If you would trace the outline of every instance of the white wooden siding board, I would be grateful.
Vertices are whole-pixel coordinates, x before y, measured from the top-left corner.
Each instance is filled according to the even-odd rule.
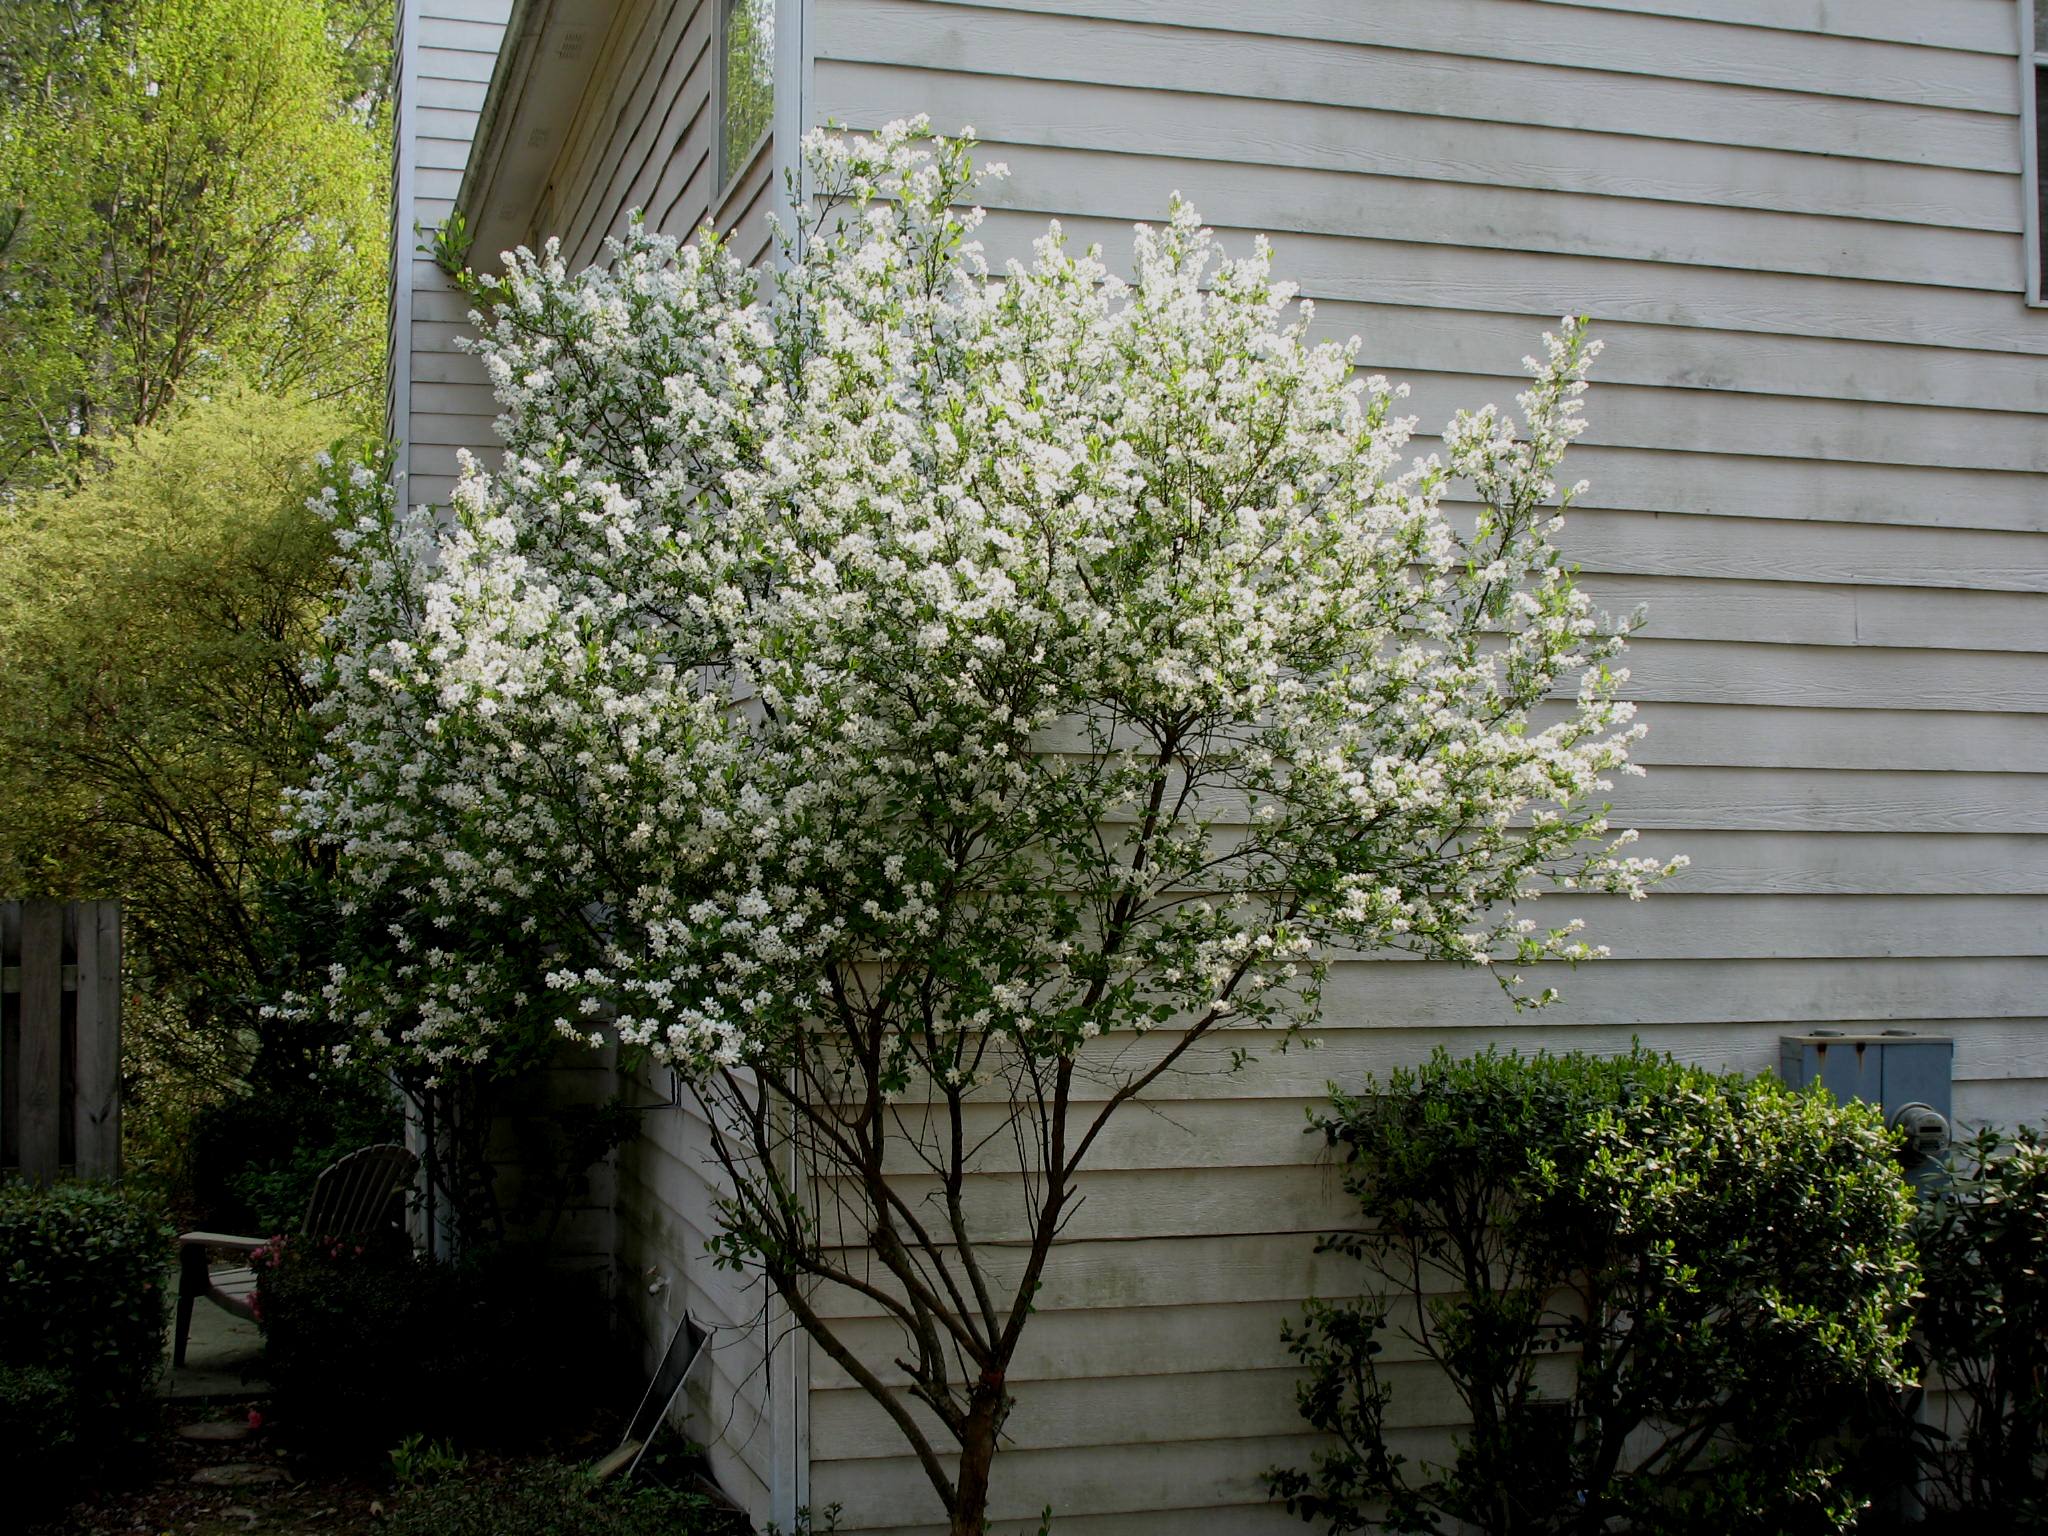
[[[495,46],[489,49],[422,46],[419,50],[419,78],[479,83],[487,88],[495,68],[497,53]]]
[[[1641,715],[1650,732],[1632,755],[1639,764],[1666,765],[1902,770],[1925,772],[1980,770],[1988,765],[2039,765],[2048,771],[2048,716],[2038,714],[1850,710],[1709,704],[1671,701],[1658,704]]]
[[[1796,92],[2009,115],[2018,112],[2018,78],[2006,58],[1805,34],[1757,34],[1754,30],[1654,17],[1541,8],[1518,0],[1386,0],[1367,8],[1346,0],[1297,0],[1287,5],[1248,7],[1234,0],[933,0],[941,4],[1195,28],[1225,32],[1305,37],[1466,57],[1524,60],[1588,74],[1615,73],[1741,84]]]
[[[2048,776],[2033,774],[1939,774],[1830,769],[1826,770],[1726,767],[1662,767],[1643,779],[1619,780],[1609,795],[1615,825],[1651,830],[1711,826],[1747,830],[2003,833],[2018,827],[2047,826]]]
[[[1987,1126],[1998,1126],[2008,1129],[2023,1125],[2041,1129],[2048,1125],[2044,1110],[2048,1108],[2048,1072],[2032,1076],[1957,1083],[1953,1106],[1957,1118],[1965,1131]]]
[[[1590,976],[1618,964],[1647,970],[1645,962],[1626,957],[1564,976],[1561,999],[1541,1022],[1524,1022],[1503,1037],[1492,1024],[1449,1017],[1392,1027],[1333,1010],[1291,1040],[1282,1029],[1219,1029],[1188,1045],[1177,1062],[1132,1108],[1113,1117],[1087,1162],[1090,1169],[1222,1168],[1315,1162],[1320,1144],[1306,1134],[1308,1112],[1324,1101],[1329,1083],[1355,1088],[1398,1067],[1417,1065],[1438,1048],[1463,1056],[1491,1042],[1516,1050],[1579,1049],[1600,1056],[1625,1053],[1638,1036],[1647,1047],[1714,1070],[1761,1072],[1775,1067],[1778,1037],[1820,1028],[1857,1032],[1878,1022],[1860,1016],[1779,1018],[1783,1005],[1756,1018],[1722,1021],[1707,1017],[1668,1022],[1652,1011],[1632,1020],[1579,1021],[1577,1006]],[[2048,1075],[2048,1037],[2037,999],[2033,1014],[1953,1017],[1946,1011],[1886,1019],[1884,1024],[1955,1041],[1958,1079]],[[1183,1042],[1177,1031],[1160,1030],[1139,1038],[1126,1033],[1102,1037],[1083,1054],[1089,1070],[1074,1092],[1077,1106],[1100,1105],[1127,1076],[1147,1069]],[[978,1139],[1002,1125],[1006,1106],[974,1099],[964,1109]],[[926,1112],[913,1087],[896,1112],[913,1132]],[[887,1155],[891,1173],[920,1172],[914,1152],[898,1147]],[[1003,1165],[1015,1153],[995,1146],[976,1162],[981,1174]],[[1368,970],[1358,986],[1374,985],[1384,966],[1354,959],[1341,965]],[[1948,1011],[1979,1000],[1961,993],[1940,1000]],[[1703,962],[1695,974],[1716,975],[1727,968]]]
[[[1614,510],[1589,505],[1575,508],[1559,538],[1564,551],[1586,571],[1812,583],[2048,592],[2048,536],[2030,533],[1783,520]],[[1582,462],[1567,472],[1600,473],[1600,467]]]
[[[462,376],[453,381],[427,380],[416,370],[414,394],[415,410],[420,412],[496,417],[497,403],[487,380],[475,376],[482,371],[477,359],[459,355],[453,361],[467,365]]]
[[[1303,1427],[1294,1391],[1303,1374],[1291,1368],[1268,1370],[1045,1382],[1020,1390],[1004,1428],[1004,1454],[1123,1443],[1131,1446],[1300,1433]],[[903,1434],[868,1395],[856,1388],[812,1393],[814,1448],[819,1457],[836,1461],[904,1455]],[[1451,1425],[1460,1403],[1446,1375],[1432,1362],[1396,1362],[1385,1367],[1395,1393],[1386,1418],[1390,1429]],[[934,1443],[943,1443],[945,1429],[928,1409],[906,1398],[906,1404]]]
[[[1859,0],[1847,7],[1824,0],[1541,0],[1546,3],[1731,24],[1820,35],[1852,37],[1996,54],[2011,53],[2013,31],[2010,0]]]
[[[751,1381],[736,1380],[726,1372],[724,1359],[711,1354],[685,1389],[689,1402],[689,1435],[700,1443],[722,1445],[735,1454],[765,1486],[771,1474],[773,1454],[765,1385],[757,1372]]]
[[[2048,709],[2048,669],[2035,658],[2011,653],[1769,645],[1636,638],[1629,647],[1629,697],[1644,700],[1670,699],[1696,702],[1807,705],[1838,708],[1919,708],[2042,712]]]
[[[1574,311],[1603,319],[1698,327],[1733,332],[1846,338],[2037,354],[2048,353],[2048,313],[2018,309],[2006,294],[1890,282],[1853,282],[1783,270],[1738,271],[1707,265],[1437,242],[1428,232],[1399,240],[1370,229],[1351,236],[1293,232],[1275,240],[1276,269],[1310,296],[1461,310],[1520,312],[1549,317]],[[982,235],[994,259],[1028,255],[1031,241],[1045,230],[1043,213],[1009,210],[992,197]],[[1067,210],[1060,217],[1072,245],[1101,244],[1113,268],[1128,264],[1131,217]],[[1245,250],[1259,229],[1255,223],[1225,221],[1214,203],[1207,212],[1228,249]]]
[[[423,18],[427,20],[438,19],[486,23],[501,27],[506,22],[510,8],[510,0],[423,0],[422,9]]]
[[[474,339],[476,332],[465,320],[450,321],[432,320],[416,315],[411,330],[413,350],[419,354],[438,354],[475,359],[456,344],[462,339]]]
[[[1773,336],[1606,320],[1595,328],[1605,347],[1595,369],[1595,387],[1622,384],[1740,392],[1745,394],[2010,411],[2048,412],[2048,369],[2022,356],[1822,338]],[[1318,299],[1311,333],[1318,339],[1362,338],[1361,365],[1397,376],[1412,368],[1484,374],[1512,366],[1531,349],[1542,329],[1553,327],[1555,318]]]
[[[430,106],[422,102],[416,108],[415,121],[422,138],[449,140],[466,144],[473,137],[479,114],[475,107]]]
[[[1783,999],[1763,1017],[1730,1022],[1707,1018],[1669,1024],[1651,1016],[1587,1024],[1572,1018],[1589,970],[1563,978],[1565,996],[1542,1023],[1522,1023],[1504,1034],[1495,1023],[1428,1022],[1391,1027],[1328,1016],[1292,1041],[1282,1030],[1218,1030],[1193,1043],[1140,1100],[1115,1114],[1091,1149],[1082,1177],[1114,1171],[1171,1176],[1193,1170],[1293,1167],[1319,1161],[1321,1142],[1308,1132],[1308,1116],[1325,1108],[1328,1083],[1356,1089],[1398,1067],[1416,1065],[1438,1048],[1462,1056],[1491,1044],[1519,1050],[1574,1049],[1597,1055],[1625,1054],[1635,1042],[1711,1069],[1754,1073],[1774,1069],[1781,1036],[1821,1028],[1852,1032],[1882,1026],[1953,1040],[1958,1082],[2048,1076],[2048,1022],[2037,1015],[1996,1016],[1770,1017],[1788,1010]],[[1086,1053],[1089,1069],[1074,1098],[1078,1125],[1128,1076],[1148,1068],[1181,1042],[1178,1034],[1164,1030],[1143,1037],[1105,1036]],[[974,1099],[963,1108],[968,1141],[982,1148],[970,1158],[969,1179],[977,1181],[977,1200],[1004,1209],[998,1186],[1017,1155],[1001,1134],[1009,1113],[1002,1104]],[[896,1109],[907,1137],[943,1130],[944,1109],[924,1106],[913,1086]],[[889,1147],[885,1166],[910,1189],[927,1172],[906,1140]],[[701,1212],[694,1218],[665,1193],[664,1217],[698,1227],[712,1220]],[[690,1179],[683,1202],[693,1206],[711,1199],[710,1186]],[[1937,1000],[1949,1009],[1978,999],[1959,995]],[[1644,968],[1643,961],[1607,961],[1600,970],[1623,964]],[[1700,965],[1697,975],[1718,974],[1727,967]],[[1104,1237],[1140,1235],[1112,1228]],[[1197,1219],[1189,1232],[1213,1230]]]
[[[1009,1379],[1018,1383],[1065,1380],[1097,1374],[1111,1377],[1151,1375],[1165,1366],[1178,1370],[1265,1370],[1284,1364],[1287,1356],[1280,1344],[1280,1324],[1300,1317],[1300,1303],[1250,1302],[1212,1306],[1041,1313],[1024,1331]],[[888,1321],[848,1318],[838,1324],[839,1333],[859,1358],[886,1361],[900,1349],[900,1334]],[[825,1355],[810,1378],[813,1393],[854,1389],[854,1380]],[[895,1387],[907,1378],[892,1365],[883,1365],[882,1379]]]
[[[475,334],[469,323],[470,303],[466,296],[442,284],[440,288],[417,291],[415,295],[414,316],[416,321],[431,321],[458,327],[465,333]]]
[[[1915,406],[1765,396],[1705,388],[1648,387],[1610,382],[1600,386],[1588,409],[1587,446],[1631,447],[1678,453],[1700,453],[1945,468],[1956,465],[2037,475],[2048,473],[2048,429],[2035,415],[2007,412],[1942,410]],[[1503,375],[1467,375],[1408,368],[1402,374],[1412,393],[1401,409],[1430,427],[1449,420],[1457,409],[1510,400],[1526,381]]]
[[[415,165],[422,169],[436,169],[452,171],[459,177],[467,162],[468,140],[462,139],[420,137],[415,142]]]
[[[937,14],[924,0],[823,0],[817,7],[817,58],[1001,76],[1017,73],[1023,61],[1032,77],[1121,86],[1130,90],[1183,89],[1193,80],[1213,94],[1634,135],[1677,142],[1732,145],[2010,173],[2020,165],[2010,126],[1997,116],[1650,76],[1604,75],[1594,82],[1547,64],[1386,49],[1328,38],[1272,36],[1093,20],[1081,26],[1061,15],[969,9]]]
[[[437,78],[429,76],[418,81],[414,99],[423,109],[432,108],[456,109],[470,113],[473,117],[480,112],[488,92],[488,81],[459,78]]]
[[[1129,221],[1163,218],[1171,193],[1178,191],[1199,209],[1228,208],[1234,222],[1282,236],[1361,236],[1489,250],[1588,256],[1719,270],[1809,275],[2017,294],[2024,282],[2008,236],[1993,231],[1923,228],[1907,232],[1881,222],[1553,193],[1502,185],[1479,193],[1468,186],[1393,177],[1091,150],[1053,150],[1003,139],[989,126],[985,154],[1010,166],[1010,176],[982,193],[988,206],[1025,211],[1041,218],[1082,216]],[[871,128],[910,109],[907,97],[870,104],[826,100],[820,106],[854,126]]]
[[[1640,852],[1664,858],[1683,851],[1695,862],[1680,878],[1683,890],[1706,893],[1802,893],[1825,896],[1897,893],[2048,894],[2048,837],[2019,830],[1961,838],[1946,834],[1874,834],[1755,832],[1698,827],[1646,834]]]
[[[479,360],[470,354],[419,348],[414,349],[414,377],[416,381],[446,387],[469,387],[483,391],[482,399],[487,406],[495,410],[494,397]]]
[[[1962,959],[1763,960],[1743,962],[1610,960],[1582,968],[1560,982],[1563,1000],[1550,1009],[1518,1015],[1486,978],[1433,966],[1361,963],[1337,966],[1324,993],[1325,1016],[1385,1027],[1425,1024],[1497,1028],[1506,1036],[1540,1043],[1543,1030],[1570,1024],[1635,1024],[1648,1018],[1667,1023],[1732,1024],[1851,1018],[1874,1022],[1960,1017],[1999,1018],[2039,1016],[2048,981],[2048,961],[2033,957]]]
[[[414,410],[413,415],[413,442],[419,446],[439,446],[453,449],[466,448],[478,454],[501,447],[495,432],[495,415],[462,415]]]
[[[1601,573],[1584,577],[1580,584],[1600,609],[1620,617],[1642,607],[1655,637],[1839,645],[1861,644],[1924,649],[1973,649],[2048,653],[2048,607],[2036,595],[1953,590],[1703,580]]]
[[[459,167],[454,168],[422,166],[415,169],[415,188],[419,196],[452,200],[459,194],[462,171]]]
[[[445,506],[449,504],[455,482],[453,477],[413,474],[409,474],[407,478],[409,504],[416,506]]]
[[[418,36],[423,60],[431,56],[431,50],[443,50],[481,55],[495,60],[503,31],[503,20],[481,21],[429,16],[421,16]]]
[[[1975,529],[2036,535],[2048,531],[2048,499],[2039,476],[1968,468],[1862,464],[1832,459],[1801,460],[1729,454],[1683,454],[1586,444],[1573,448],[1567,471],[1591,482],[1578,507],[1706,518],[1903,526],[1918,529]],[[1917,541],[1930,548],[2003,549],[2022,570],[2036,554],[2037,539],[1974,540],[1967,534],[1878,531],[1867,536],[1876,541]],[[1756,522],[1721,523],[1723,538],[1752,536]],[[1839,548],[1842,540],[1867,537],[1860,530],[1816,535]],[[1597,383],[1587,410],[1597,416],[1604,400]],[[1425,438],[1416,451],[1433,452],[1439,445]]]
[[[816,74],[821,114],[859,126],[887,120],[912,99],[940,125],[999,123],[1001,142],[1040,148],[1159,156],[1185,162],[1228,163],[1475,187],[1508,187],[1589,197],[1881,221],[1890,224],[2016,232],[2022,225],[2008,174],[1821,157],[1779,150],[1703,145],[1589,131],[1240,97],[1187,89],[1135,92],[1123,87],[1048,80],[1021,73],[965,75],[946,70],[820,61]]]

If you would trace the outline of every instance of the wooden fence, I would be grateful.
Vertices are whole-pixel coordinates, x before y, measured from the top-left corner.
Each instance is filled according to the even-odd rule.
[[[42,1182],[68,1170],[82,1177],[113,1177],[119,1170],[121,939],[119,902],[0,901],[0,1165]]]

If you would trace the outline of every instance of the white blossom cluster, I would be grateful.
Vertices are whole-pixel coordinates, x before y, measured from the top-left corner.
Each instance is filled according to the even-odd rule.
[[[1539,929],[1519,908],[1549,886],[1639,894],[1673,867],[1628,857],[1600,802],[1638,735],[1614,660],[1629,624],[1598,619],[1551,542],[1571,494],[1555,482],[1597,346],[1568,318],[1532,361],[1519,423],[1490,406],[1449,423],[1438,454],[1413,459],[1400,388],[1355,374],[1356,347],[1309,343],[1309,307],[1271,277],[1266,246],[1226,260],[1187,205],[1136,236],[1131,282],[1049,230],[1029,261],[991,272],[976,242],[969,142],[936,138],[920,119],[869,139],[816,133],[804,145],[810,187],[770,295],[709,230],[684,247],[634,228],[601,268],[569,273],[554,242],[483,285],[479,349],[504,408],[502,465],[467,462],[448,518],[407,518],[374,473],[328,496],[345,550],[346,598],[322,666],[330,744],[297,822],[340,850],[356,931],[321,1000],[375,1044],[435,1067],[488,1061],[541,1027],[583,1038],[607,1030],[688,1072],[776,1064],[807,1031],[835,1030],[897,1082],[910,1068],[968,1082],[987,1039],[1049,1059],[1101,1032],[1302,1015],[1328,956],[1393,948],[1480,964],[1594,957],[1575,924]]]

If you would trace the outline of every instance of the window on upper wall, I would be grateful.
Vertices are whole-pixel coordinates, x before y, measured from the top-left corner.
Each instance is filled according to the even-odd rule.
[[[775,0],[715,0],[720,8],[719,49],[720,130],[719,141],[720,188],[726,186],[746,165],[771,121],[774,103],[774,60]]]
[[[2048,304],[2048,0],[2022,0],[2022,15],[2032,12],[2022,40],[2022,92],[2027,127],[2026,164],[2028,210],[2027,243],[2027,297],[2032,304]]]

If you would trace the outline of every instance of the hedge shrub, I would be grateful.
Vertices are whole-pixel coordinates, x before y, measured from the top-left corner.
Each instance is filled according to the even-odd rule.
[[[1902,1347],[1915,1281],[1910,1194],[1878,1114],[1760,1079],[1712,1074],[1639,1050],[1612,1060],[1577,1055],[1436,1057],[1354,1097],[1339,1093],[1314,1127],[1343,1155],[1343,1185],[1359,1204],[1360,1226],[1324,1237],[1319,1247],[1360,1260],[1363,1300],[1314,1302],[1286,1342],[1308,1372],[1298,1396],[1306,1418],[1339,1442],[1305,1469],[1275,1469],[1268,1480],[1290,1509],[1333,1530],[1427,1531],[1461,1521],[1483,1532],[1751,1532],[1764,1536],[1842,1528],[1862,1501],[1840,1474],[1842,1428],[1903,1382]],[[1401,1448],[1404,1393],[1446,1380],[1470,1421],[1444,1462],[1410,1459]]]
[[[150,1390],[163,1362],[167,1275],[171,1257],[171,1231],[153,1210],[114,1187],[76,1183],[39,1188],[20,1182],[0,1183],[0,1365],[46,1369],[66,1379],[84,1423],[126,1417],[151,1401]]]
[[[1951,1394],[1949,1408],[1961,1420],[1955,1435],[1936,1444],[1928,1461],[1940,1505],[1989,1517],[2007,1530],[2048,1530],[2048,1142],[2026,1127],[2013,1134],[1987,1129],[1953,1149],[1950,1179],[1932,1186],[1916,1231],[1925,1290],[1915,1333],[1932,1369]]]
[[[44,1489],[62,1489],[68,1485],[79,1459],[80,1426],[77,1400],[69,1376],[43,1368],[0,1364],[0,1488],[22,1491],[9,1493],[10,1500]],[[51,1499],[26,1501],[24,1507],[40,1508]]]

